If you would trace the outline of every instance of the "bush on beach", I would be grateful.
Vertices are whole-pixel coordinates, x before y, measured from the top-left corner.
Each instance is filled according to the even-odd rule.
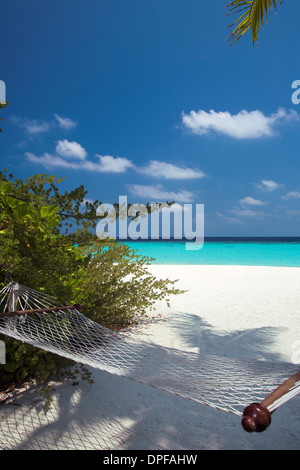
[[[15,179],[5,171],[0,173],[0,282],[2,286],[11,278],[15,281],[54,296],[63,302],[84,304],[84,314],[93,320],[111,328],[120,328],[135,322],[150,309],[154,308],[156,300],[165,300],[168,304],[170,295],[175,295],[182,292],[174,288],[174,281],[157,279],[148,272],[147,267],[151,259],[141,256],[134,250],[119,242],[101,240],[95,236],[96,212],[99,201],[85,202],[86,191],[83,186],[61,194],[57,185],[62,181],[54,176],[36,175],[24,180]],[[6,364],[0,365],[0,388],[8,384],[21,382],[28,378],[44,381],[58,374],[61,369],[68,369],[73,363],[66,359],[0,335],[0,339],[6,343]]]

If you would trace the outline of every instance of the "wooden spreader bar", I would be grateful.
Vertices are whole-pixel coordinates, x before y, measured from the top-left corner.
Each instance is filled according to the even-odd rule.
[[[265,430],[271,423],[271,413],[268,408],[275,402],[281,398],[289,392],[300,380],[300,371],[299,371],[284,382],[265,398],[262,402],[258,403],[253,403],[248,406],[244,409],[242,421],[241,423],[244,430],[248,432],[261,432]]]
[[[26,310],[16,311],[5,312],[0,314],[0,318],[2,318],[13,317],[17,315],[19,316],[28,314],[43,313],[59,311],[64,311],[74,309],[81,310],[82,306],[78,304],[73,304],[75,305],[70,305],[58,307],[53,307],[37,309]]]

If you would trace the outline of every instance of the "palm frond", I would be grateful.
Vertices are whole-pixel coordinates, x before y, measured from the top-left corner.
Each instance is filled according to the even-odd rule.
[[[234,28],[232,32],[227,39],[231,42],[231,46],[238,40],[251,28],[253,44],[257,44],[258,33],[260,26],[264,27],[265,22],[267,22],[270,14],[274,11],[277,12],[277,4],[284,4],[284,0],[234,0],[227,3],[226,7],[228,10],[228,15],[241,14],[232,24],[227,27]]]

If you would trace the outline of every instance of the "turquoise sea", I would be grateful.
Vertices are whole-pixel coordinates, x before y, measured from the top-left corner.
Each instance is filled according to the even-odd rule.
[[[275,266],[292,267],[300,267],[300,238],[272,237],[264,238],[260,237],[250,238],[217,238],[209,237],[204,240],[202,249],[190,251],[186,249],[186,242],[181,240],[133,241],[126,241],[127,245],[136,250],[142,255],[154,258],[153,264],[160,264],[223,265]]]

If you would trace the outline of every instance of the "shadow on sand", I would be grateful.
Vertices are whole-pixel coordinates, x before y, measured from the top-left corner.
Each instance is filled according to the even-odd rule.
[[[278,410],[278,419],[265,433],[258,435],[249,435],[242,430],[238,416],[220,411],[173,394],[99,370],[91,369],[94,383],[81,382],[76,387],[67,382],[58,384],[53,394],[53,403],[49,411],[45,412],[41,398],[36,388],[32,387],[27,391],[18,393],[4,405],[0,406],[0,449],[96,449],[100,450],[127,449],[159,450],[236,449],[296,449],[299,445],[300,416],[293,412],[293,405],[300,405],[299,396],[289,402]],[[197,348],[201,355],[218,355],[216,351],[228,358],[261,359],[282,364],[282,357],[271,352],[273,344],[281,328],[260,328],[226,334],[219,332],[196,315],[178,313],[170,320],[170,328],[190,347]],[[154,374],[164,374],[164,363],[169,354],[166,350],[145,342],[140,351],[140,363],[135,365],[137,375],[144,370],[144,357],[152,357]],[[198,359],[195,353],[193,360]]]

